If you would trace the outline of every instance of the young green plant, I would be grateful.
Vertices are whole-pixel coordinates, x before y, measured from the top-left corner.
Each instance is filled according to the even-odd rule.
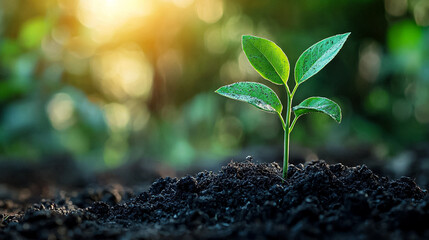
[[[290,71],[290,65],[287,57],[280,47],[271,41],[266,39],[253,36],[246,35],[242,37],[242,44],[243,50],[248,59],[251,64],[260,75],[267,80],[275,84],[284,86],[287,94],[285,120],[282,115],[283,106],[279,98],[273,90],[263,84],[252,82],[240,82],[224,86],[215,91],[216,93],[229,98],[241,101],[246,102],[260,109],[279,116],[284,132],[284,152],[283,177],[287,178],[289,159],[289,152],[290,134],[293,129],[298,118],[305,114],[310,113],[317,112],[326,114],[339,123],[341,122],[341,110],[338,104],[331,100],[323,97],[310,97],[292,108],[292,100],[299,86],[326,66],[338,53],[351,33],[347,33],[337,35],[321,40],[303,52],[296,63],[294,72],[295,84],[291,92],[287,82]],[[291,116],[293,110],[294,116],[292,123]]]

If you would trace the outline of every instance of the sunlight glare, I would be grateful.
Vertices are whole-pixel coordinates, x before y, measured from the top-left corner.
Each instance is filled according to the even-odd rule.
[[[195,0],[169,0],[172,2],[177,6],[183,8],[185,8],[191,5],[194,1]]]
[[[152,1],[146,0],[80,0],[79,3],[77,15],[80,22],[87,27],[94,30],[96,33],[96,40],[100,40],[107,39],[113,35],[118,30],[131,19],[146,16],[152,11]]]

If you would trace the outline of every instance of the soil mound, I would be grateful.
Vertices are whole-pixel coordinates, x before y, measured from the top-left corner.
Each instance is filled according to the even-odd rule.
[[[152,184],[149,190],[117,204],[112,201],[98,201],[86,206],[81,199],[59,196],[54,200],[42,202],[15,216],[3,216],[3,220],[0,224],[0,239],[173,239],[366,239],[429,239],[429,197],[426,191],[419,188],[412,179],[405,177],[395,180],[377,176],[365,166],[347,167],[341,164],[329,165],[322,161],[313,162],[306,165],[290,166],[287,180],[281,179],[281,168],[276,164],[258,164],[248,161],[238,163],[233,161],[217,173],[207,171],[178,179],[169,177],[159,179]],[[99,199],[106,199],[99,195]]]

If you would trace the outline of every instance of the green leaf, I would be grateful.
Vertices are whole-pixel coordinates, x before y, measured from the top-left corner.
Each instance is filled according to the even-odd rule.
[[[305,114],[316,112],[324,113],[328,115],[340,124],[342,116],[341,111],[341,109],[338,104],[329,99],[322,97],[310,97],[302,102],[298,105],[294,107],[293,108],[294,113],[297,118]]]
[[[295,69],[295,80],[297,84],[301,84],[317,73],[323,68],[335,57],[342,47],[350,34],[349,32],[344,34],[336,35],[322,40],[308,48],[299,58],[296,64]]]
[[[229,85],[224,86],[215,91],[216,93],[229,98],[241,101],[246,102],[262,110],[267,111],[273,113],[282,113],[282,105],[278,97],[274,91],[268,87],[262,84],[253,82],[240,82]]]
[[[262,77],[274,83],[279,85],[286,84],[289,76],[290,68],[289,62],[287,57],[283,51],[276,44],[271,41],[266,39],[253,36],[246,35],[242,37],[242,44],[243,50],[251,64]]]

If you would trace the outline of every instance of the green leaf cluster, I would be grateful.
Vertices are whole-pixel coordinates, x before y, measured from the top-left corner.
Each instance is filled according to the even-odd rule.
[[[336,35],[322,40],[305,50],[296,62],[294,71],[295,85],[291,92],[288,85],[288,81],[290,73],[290,65],[287,57],[280,47],[270,40],[258,37],[246,35],[242,37],[242,44],[243,50],[249,61],[256,71],[265,79],[279,85],[284,85],[287,95],[287,102],[285,120],[282,114],[283,107],[279,98],[273,90],[262,84],[254,82],[240,82],[221,87],[216,92],[223,96],[248,103],[262,110],[272,113],[276,113],[280,117],[285,134],[285,146],[283,176],[287,178],[287,174],[289,155],[289,138],[295,124],[299,117],[305,114],[312,113],[325,113],[340,124],[342,118],[341,109],[338,104],[331,100],[323,97],[310,97],[294,107],[292,107],[293,96],[300,85],[316,74],[328,64],[338,53],[343,46],[350,33]],[[295,117],[291,123],[291,113],[293,111]]]

